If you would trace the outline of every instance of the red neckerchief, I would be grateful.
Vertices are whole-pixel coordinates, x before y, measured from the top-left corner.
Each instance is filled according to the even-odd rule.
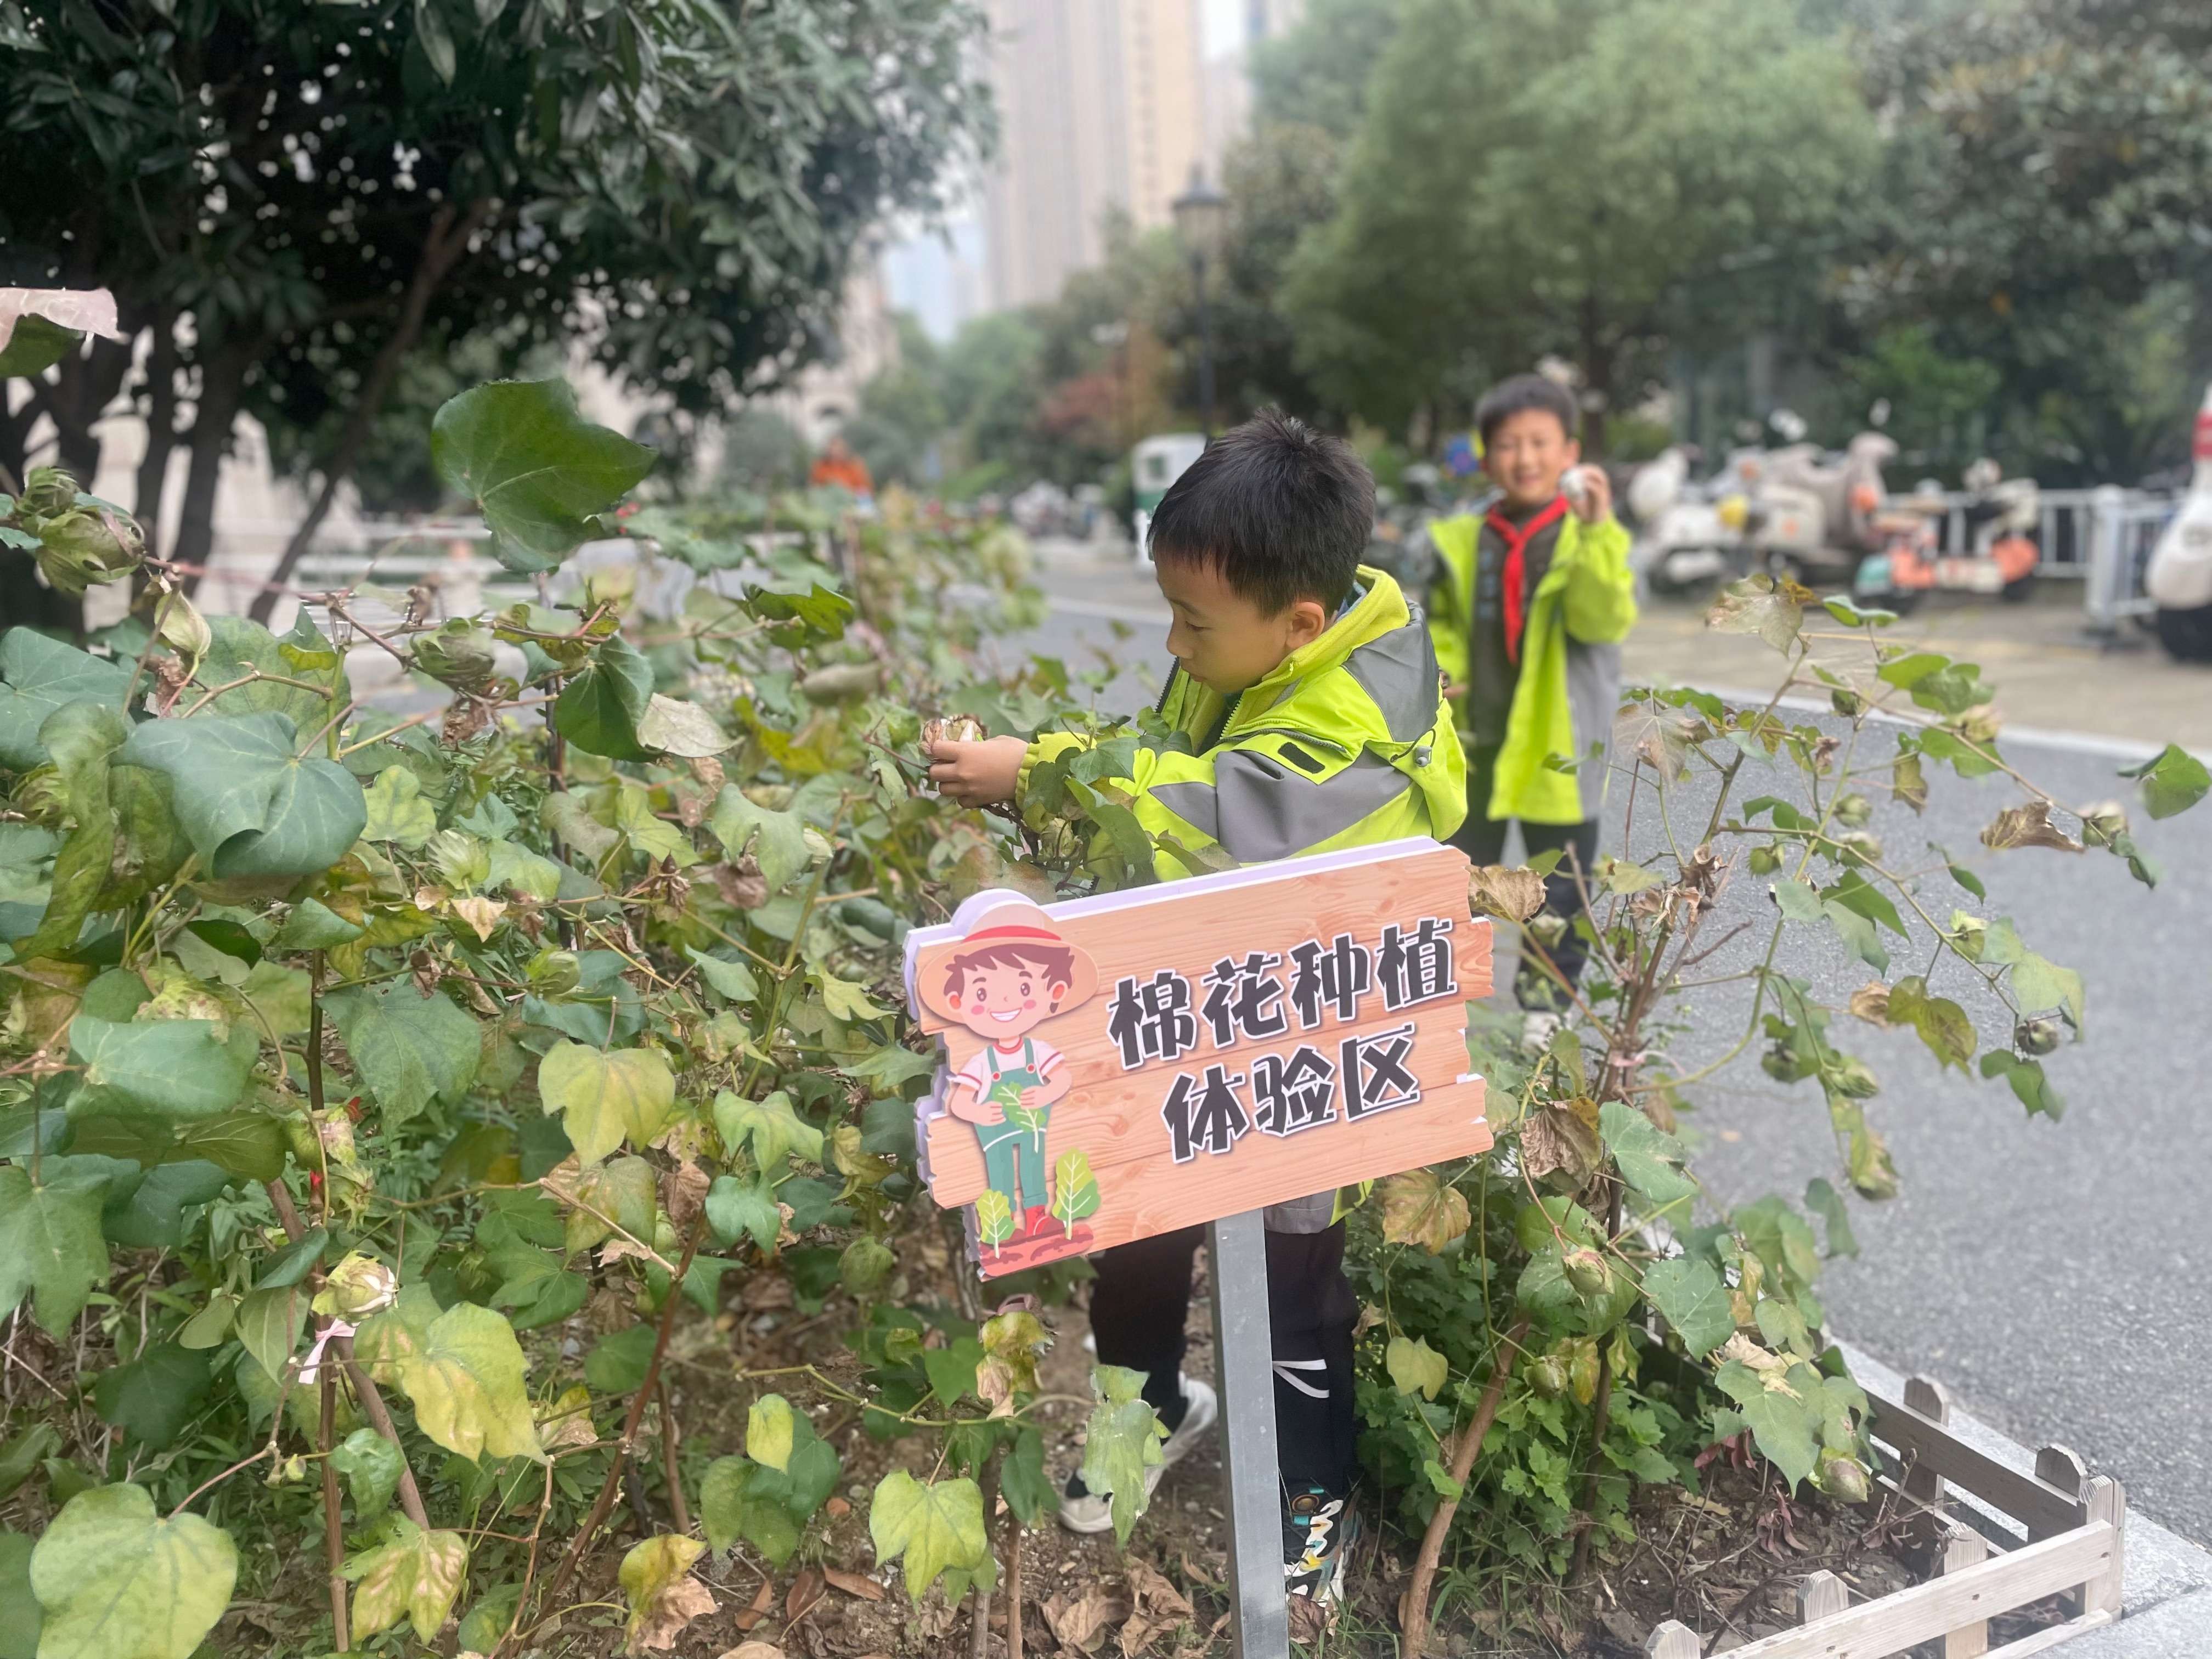
[[[1569,508],[1565,497],[1560,495],[1518,527],[1494,508],[1486,515],[1485,522],[1500,538],[1506,549],[1502,574],[1502,591],[1506,650],[1510,659],[1517,665],[1525,620],[1525,549],[1539,532],[1563,519]]]

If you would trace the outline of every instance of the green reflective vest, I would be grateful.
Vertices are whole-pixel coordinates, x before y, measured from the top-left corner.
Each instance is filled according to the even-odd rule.
[[[1628,532],[1613,518],[1594,526],[1571,514],[1562,523],[1549,568],[1532,598],[1522,637],[1521,669],[1488,805],[1488,817],[1550,824],[1577,823],[1600,815],[1606,763],[1587,751],[1608,741],[1617,708],[1620,674],[1619,648],[1637,618]],[[1482,524],[1479,514],[1467,514],[1431,523],[1427,532],[1440,567],[1431,592],[1429,626],[1437,660],[1453,684],[1465,684],[1468,677],[1474,583]],[[1546,763],[1554,758],[1576,764],[1571,773]]]

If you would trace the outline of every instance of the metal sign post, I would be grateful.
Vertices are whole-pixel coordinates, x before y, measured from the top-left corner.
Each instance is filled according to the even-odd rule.
[[[1282,1554],[1280,1485],[1273,1405],[1273,1378],[1263,1213],[1256,1208],[1212,1222],[1208,1237],[1218,1375],[1221,1384],[1223,1457],[1227,1487],[1233,1653],[1240,1659],[1289,1659],[1288,1618]]]

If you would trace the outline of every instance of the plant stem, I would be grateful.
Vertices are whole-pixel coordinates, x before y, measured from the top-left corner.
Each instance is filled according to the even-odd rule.
[[[337,1379],[334,1369],[325,1365],[320,1377],[320,1412],[318,1444],[322,1455],[321,1474],[326,1559],[335,1647],[342,1651],[349,1647],[346,1581],[343,1575],[344,1553],[337,1474],[330,1456],[333,1444]]]
[[[678,1441],[665,1376],[659,1381],[658,1396],[660,1413],[660,1435],[664,1475],[668,1491],[672,1530],[679,1534],[689,1534],[692,1524],[680,1476],[677,1455]]]
[[[984,1579],[977,1578],[971,1590],[970,1659],[988,1659],[991,1595]],[[997,1466],[992,1463],[983,1469],[980,1481],[985,1538],[988,1548],[992,1513],[995,1504],[998,1489]]]
[[[1428,1601],[1443,1545],[1461,1500],[1449,1498],[1439,1504],[1426,1528],[1401,1611],[1404,1635],[1401,1659],[1422,1659],[1429,1632]],[[1530,1322],[1524,1315],[1506,1332],[1496,1352],[1492,1375],[1474,1417],[1454,1449],[1449,1474],[1463,1489],[1469,1479],[1474,1462],[1501,1405],[1504,1389]]]
[[[1023,1526],[1019,1516],[1009,1508],[1008,1536],[1006,1546],[1006,1588],[1007,1622],[1006,1632],[1007,1659],[1024,1659],[1022,1559]]]
[[[703,1211],[691,1224],[679,1267],[672,1278],[645,1377],[633,1397],[617,1445],[616,1464],[625,1463],[635,1442],[647,1401],[653,1396],[681,1298],[681,1285],[698,1248],[705,1222]],[[575,1572],[593,1537],[611,1508],[618,1482],[611,1478],[603,1486],[541,1599],[544,1604],[555,1604]],[[501,1641],[492,1659],[502,1659],[525,1632],[520,1626]]]

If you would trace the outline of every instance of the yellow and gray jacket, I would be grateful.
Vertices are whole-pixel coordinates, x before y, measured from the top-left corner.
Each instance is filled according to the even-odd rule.
[[[1618,708],[1621,673],[1620,646],[1638,617],[1628,534],[1615,519],[1590,526],[1571,514],[1563,522],[1548,568],[1532,598],[1523,635],[1522,665],[1488,805],[1488,817],[1549,824],[1577,823],[1601,816],[1607,769],[1602,756],[1589,752],[1609,741]],[[1481,516],[1472,514],[1435,521],[1425,532],[1438,568],[1430,588],[1429,624],[1439,663],[1454,684],[1468,681]],[[1548,763],[1577,763],[1570,774]]]
[[[1389,574],[1361,567],[1354,600],[1324,633],[1232,700],[1172,670],[1158,708],[1172,729],[1189,737],[1194,753],[1139,748],[1127,778],[1110,780],[1132,798],[1131,810],[1147,831],[1193,849],[1216,846],[1239,863],[1255,863],[1421,836],[1446,840],[1466,817],[1466,765],[1425,617]],[[1269,1207],[1266,1220],[1273,1231],[1312,1232],[1328,1225],[1358,1194],[1350,1190]],[[1079,735],[1045,733],[1030,745],[1020,781],[1025,794],[1033,768],[1086,742]],[[1155,854],[1156,873],[1170,881],[1194,872],[1165,848]]]

